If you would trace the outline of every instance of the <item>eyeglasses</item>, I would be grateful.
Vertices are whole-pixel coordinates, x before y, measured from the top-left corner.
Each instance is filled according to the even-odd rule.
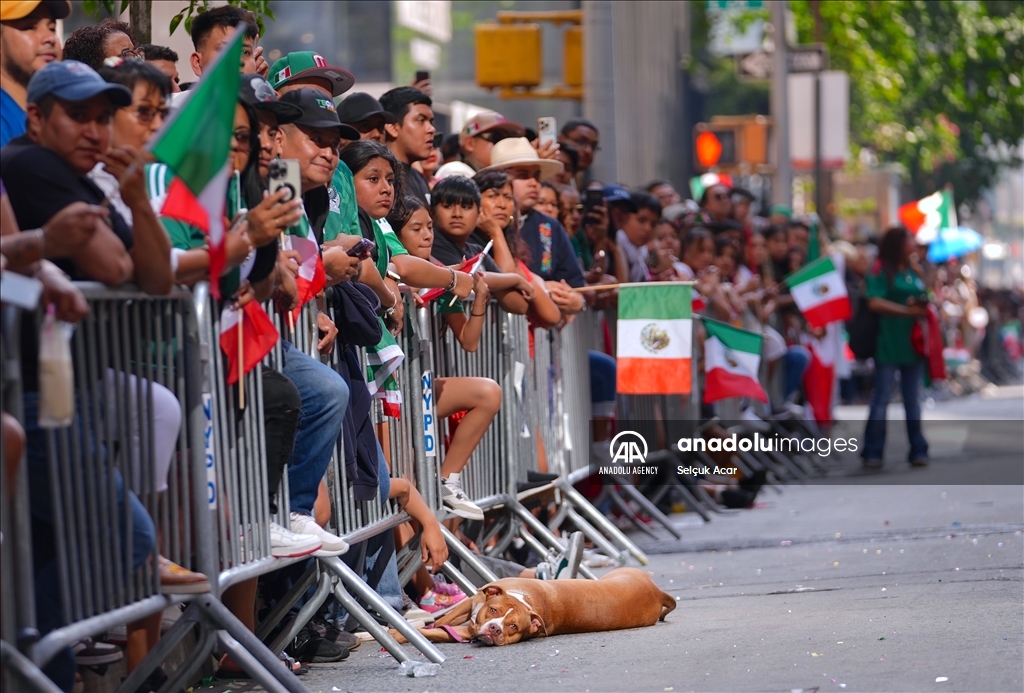
[[[122,59],[136,58],[141,60],[145,60],[145,51],[137,46],[136,48],[130,48],[123,49],[119,54]]]
[[[143,124],[147,124],[153,121],[158,115],[162,120],[167,118],[169,111],[167,107],[157,108],[153,108],[146,106],[141,106],[131,111],[139,122]]]
[[[505,138],[504,136],[496,132],[486,132],[474,136],[490,143],[495,144]]]
[[[566,212],[581,212],[585,209],[583,204],[577,204],[575,205],[567,206],[565,209]]]
[[[598,142],[584,139],[570,139],[568,140],[579,149],[588,149],[596,153],[601,150]]]

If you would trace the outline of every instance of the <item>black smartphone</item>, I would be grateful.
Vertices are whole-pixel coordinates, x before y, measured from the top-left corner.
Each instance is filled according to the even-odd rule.
[[[590,214],[594,207],[603,206],[604,202],[603,191],[599,189],[587,189],[584,194],[584,215]]]
[[[420,83],[418,82],[426,81],[430,79],[430,75],[429,71],[423,70],[418,70],[415,74],[415,82]]]
[[[364,238],[346,251],[349,256],[364,259],[369,258],[375,246],[374,242],[368,239]]]

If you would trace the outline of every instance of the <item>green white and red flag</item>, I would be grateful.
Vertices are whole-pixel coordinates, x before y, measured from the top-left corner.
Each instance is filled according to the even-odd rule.
[[[238,66],[241,59],[243,31],[236,28],[234,33],[210,67],[206,70],[183,106],[173,114],[146,147],[157,160],[166,164],[176,176],[170,185],[160,215],[190,223],[207,233],[210,255],[210,290],[219,299],[219,281],[225,262],[226,206],[228,184],[233,170],[233,162],[230,156],[235,112],[238,101],[240,78]]]
[[[293,313],[296,320],[301,306],[313,298],[323,290],[326,284],[326,276],[321,257],[319,244],[307,219],[303,209],[303,215],[296,224],[288,228],[282,236],[282,249],[294,251],[299,254],[299,271],[295,278],[298,292],[298,304]]]
[[[915,236],[917,243],[928,244],[935,240],[940,229],[957,227],[957,223],[954,200],[952,193],[949,189],[944,189],[920,200],[902,205],[898,210],[897,215],[900,220]]]
[[[688,283],[664,282],[652,282],[644,284],[631,284],[620,287],[619,294],[617,332],[617,392],[624,394],[686,394],[691,391],[692,317],[692,285]]]
[[[271,351],[278,340],[279,335],[271,320],[258,302],[250,301],[240,309],[227,305],[222,309],[219,342],[227,360],[226,379],[228,384],[235,384],[242,375],[252,370]]]
[[[703,322],[707,333],[704,347],[706,379],[703,399],[705,403],[712,403],[726,398],[747,397],[767,402],[768,398],[758,379],[762,341],[761,335],[743,330],[724,323],[705,318]]]
[[[809,326],[813,328],[822,327],[833,322],[849,319],[852,315],[852,309],[847,293],[844,279],[830,256],[824,256],[806,265],[784,279],[785,283],[790,287],[794,301],[803,314]]]

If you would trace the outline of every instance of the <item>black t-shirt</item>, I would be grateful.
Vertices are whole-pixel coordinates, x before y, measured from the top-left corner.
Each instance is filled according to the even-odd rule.
[[[525,218],[519,235],[530,249],[530,261],[527,265],[531,272],[540,276],[546,281],[559,281],[564,280],[572,287],[577,288],[585,285],[585,281],[577,260],[571,240],[560,222],[535,210],[531,210]]]
[[[430,200],[430,189],[426,180],[422,174],[410,165],[405,163],[401,163],[403,174],[403,193],[416,198],[429,208]]]
[[[42,227],[58,212],[72,203],[82,201],[92,204],[100,204],[105,196],[86,176],[78,176],[68,163],[54,151],[32,142],[23,135],[0,149],[0,170],[19,228],[25,230]],[[38,392],[38,335],[34,313],[26,312],[23,316],[20,336],[22,381],[24,392]],[[127,249],[131,248],[133,240],[131,229],[125,221],[114,209],[110,207],[110,226]],[[79,269],[67,258],[53,261],[74,280],[86,280],[91,278]]]
[[[99,205],[106,195],[85,176],[79,176],[64,159],[52,150],[32,142],[25,136],[14,139],[0,151],[0,168],[12,207],[20,229],[26,230],[42,227],[58,212],[72,203],[81,201]],[[133,242],[132,229],[111,206],[110,210],[110,227],[127,249],[131,249]],[[89,280],[90,276],[79,270],[69,259],[59,259],[54,262],[74,280]]]
[[[442,232],[438,232],[434,238],[431,253],[434,258],[445,265],[450,266],[458,265],[468,258],[477,255],[484,248],[468,240],[461,249]],[[484,256],[483,262],[479,267],[485,271],[498,273],[502,272],[490,256]]]

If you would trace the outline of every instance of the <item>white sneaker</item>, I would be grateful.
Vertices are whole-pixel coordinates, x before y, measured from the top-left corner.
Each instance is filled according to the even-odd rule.
[[[273,557],[286,558],[306,556],[322,548],[322,542],[317,536],[310,534],[296,533],[282,526],[275,522],[269,524],[270,533],[271,553]]]
[[[465,494],[461,486],[461,480],[441,477],[441,494],[443,503],[450,508],[455,515],[471,520],[484,520],[484,515],[482,509],[470,500]]]
[[[761,432],[767,432],[771,430],[771,425],[756,415],[751,407],[745,407],[740,414],[740,420],[750,429]]]
[[[349,544],[339,537],[328,532],[318,525],[313,517],[295,512],[290,512],[291,531],[298,534],[308,534],[317,537],[323,546],[312,554],[318,557],[329,557],[342,555],[348,551]]]

